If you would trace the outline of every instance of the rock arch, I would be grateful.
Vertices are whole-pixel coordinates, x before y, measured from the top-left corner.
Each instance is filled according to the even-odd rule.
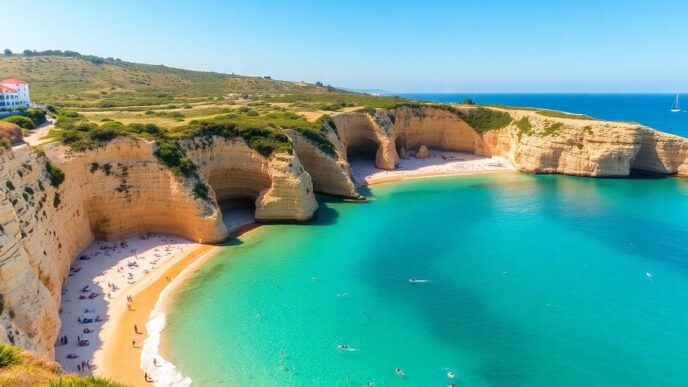
[[[220,204],[232,200],[253,200],[255,204],[255,219],[262,222],[296,220],[304,221],[312,218],[317,207],[310,175],[305,171],[296,155],[284,153],[278,153],[266,158],[250,147],[241,139],[228,139],[215,136],[207,139],[197,138],[183,142],[182,146],[186,149],[186,153],[199,168],[199,172],[210,185],[213,198]]]
[[[365,113],[348,113],[334,116],[333,121],[337,129],[347,160],[349,156],[366,156],[372,158],[374,157],[376,167],[388,170],[393,170],[398,162],[398,158],[392,138],[384,132],[372,118],[371,116]]]

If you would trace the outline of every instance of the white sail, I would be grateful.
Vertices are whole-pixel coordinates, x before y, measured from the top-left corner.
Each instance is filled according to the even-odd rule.
[[[672,112],[680,112],[679,100],[679,96],[678,93],[675,97],[675,99],[671,109]]]

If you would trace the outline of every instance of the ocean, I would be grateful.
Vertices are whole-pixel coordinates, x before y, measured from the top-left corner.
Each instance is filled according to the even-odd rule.
[[[412,94],[400,94],[400,96],[413,99],[436,102],[462,102],[467,97],[479,104],[500,104],[514,106],[545,108],[583,114],[596,118],[608,120],[637,122],[661,131],[678,135],[688,138],[688,96],[682,96],[683,103],[682,112],[674,113],[670,111],[675,97],[673,94],[483,94],[479,93],[441,94],[431,94],[416,93]]]
[[[574,177],[503,174],[417,180],[372,186],[368,203],[348,203],[321,196],[317,221],[306,225],[265,225],[237,239],[190,277],[172,301],[163,338],[161,354],[200,386],[382,386],[582,386],[685,386],[688,379],[688,271],[688,180],[639,176],[628,179],[597,179]]]

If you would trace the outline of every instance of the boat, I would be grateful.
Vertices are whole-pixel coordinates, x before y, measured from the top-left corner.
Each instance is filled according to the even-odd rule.
[[[412,278],[411,279],[410,277],[409,282],[413,284],[420,283],[427,283],[428,281],[428,280]]]
[[[671,109],[671,112],[680,112],[679,97],[679,96],[680,95],[676,94],[674,102]]]

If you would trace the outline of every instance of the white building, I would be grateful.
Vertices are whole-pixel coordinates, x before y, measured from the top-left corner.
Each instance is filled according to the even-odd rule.
[[[30,107],[30,101],[29,86],[27,82],[20,79],[12,78],[0,81],[0,110],[7,109],[11,109],[17,107]]]

